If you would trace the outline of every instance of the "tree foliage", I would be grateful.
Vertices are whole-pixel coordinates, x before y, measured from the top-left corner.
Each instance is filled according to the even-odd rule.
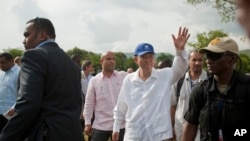
[[[249,73],[250,73],[250,66],[249,61],[250,63],[250,57],[248,55],[244,54],[240,54],[240,59],[242,60],[238,60],[236,66],[236,70],[238,70],[242,73],[244,74]]]
[[[83,49],[77,48],[79,47],[74,47],[74,48],[67,51],[66,53],[70,56],[74,55],[78,55],[81,59],[81,60],[85,60],[87,57],[89,52]]]
[[[76,55],[80,56],[81,60],[81,64],[84,60],[90,60],[92,62],[93,66],[98,73],[101,69],[100,60],[100,54],[92,53],[94,52],[87,51],[83,49],[77,48],[79,47],[74,47],[74,48],[67,51],[66,52],[69,56]]]
[[[15,48],[9,48],[7,49],[3,49],[4,52],[6,52],[10,53],[13,57],[14,58],[17,56],[22,56],[24,52],[24,50],[23,49]]]
[[[219,30],[209,30],[211,31],[198,33],[194,36],[196,36],[196,40],[198,40],[193,42],[188,42],[188,45],[195,49],[199,49],[207,46],[210,42],[211,41],[216,38],[219,37],[227,37],[228,35],[228,33],[223,32],[225,31]]]
[[[95,67],[96,72],[100,72],[102,68],[101,67],[100,61],[101,55],[99,54],[84,50],[77,47],[73,47],[75,48],[69,50],[66,52],[69,56],[76,55],[80,56],[81,60],[81,64],[84,60],[89,60],[93,63],[94,69]],[[127,57],[124,53],[120,52],[114,52],[114,53],[116,57],[116,70],[121,70],[125,71],[126,69],[130,67],[134,69],[134,71],[137,67],[135,63],[133,58],[127,58]]]
[[[168,60],[171,62],[173,61],[174,56],[172,54],[168,53],[161,53],[156,57],[156,61],[157,63],[161,61]]]
[[[208,46],[211,40],[215,39],[217,37],[224,37],[228,36],[228,33],[226,33],[221,30],[211,30],[207,32],[197,33],[196,36],[197,41],[190,43],[188,43],[188,45],[195,49],[199,49]],[[240,72],[245,74],[250,72],[250,66],[249,61],[250,63],[250,57],[248,55],[244,54],[240,54],[241,63],[240,60],[239,60],[236,65],[236,69],[240,71]],[[204,63],[204,67],[206,70],[206,63]]]
[[[126,70],[126,65],[125,67],[126,64],[125,63],[127,58],[125,54],[121,52],[117,52],[115,53],[116,59],[116,69],[119,70]]]
[[[126,69],[129,68],[133,68],[134,72],[138,67],[138,66],[135,62],[133,57],[128,57],[130,58],[127,58],[125,63]]]
[[[187,3],[190,4],[195,5],[199,4],[204,3],[217,9],[218,13],[221,17],[222,22],[229,22],[234,20],[235,18],[235,14],[236,8],[234,4],[234,0],[187,0]]]

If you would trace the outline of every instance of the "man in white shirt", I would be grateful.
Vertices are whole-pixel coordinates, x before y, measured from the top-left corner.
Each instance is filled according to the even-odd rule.
[[[174,35],[172,35],[174,43],[176,50],[176,56],[173,63],[173,67],[171,68],[157,69],[159,70],[154,69],[154,49],[152,45],[147,43],[143,43],[138,45],[135,50],[135,61],[139,67],[136,72],[129,74],[124,80],[119,96],[118,101],[114,110],[114,120],[113,135],[112,137],[113,141],[117,141],[119,138],[119,130],[121,125],[124,120],[126,121],[124,141],[160,141],[172,138],[172,128],[170,114],[170,96],[169,91],[173,83],[177,81],[180,77],[184,75],[185,71],[187,68],[187,60],[186,62],[184,47],[190,35],[187,28],[182,29],[180,27],[179,32],[177,39]]]
[[[171,93],[170,92],[171,98],[171,114],[172,124],[176,137],[176,141],[180,141],[181,134],[182,132],[182,128],[184,124],[185,120],[184,119],[184,115],[186,112],[188,108],[189,100],[192,89],[199,83],[207,78],[207,72],[206,72],[202,69],[204,60],[203,54],[199,54],[198,50],[194,50],[189,53],[188,59],[189,69],[186,73],[185,76],[172,86]],[[199,141],[200,140],[199,135],[199,130],[196,138],[195,141]]]

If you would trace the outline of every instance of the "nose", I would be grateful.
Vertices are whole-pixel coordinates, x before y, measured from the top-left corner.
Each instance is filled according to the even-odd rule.
[[[26,44],[26,40],[25,39],[21,42],[24,44]]]
[[[195,61],[195,65],[200,65],[202,63],[199,61]]]
[[[111,62],[114,63],[117,61],[115,59],[111,59]]]

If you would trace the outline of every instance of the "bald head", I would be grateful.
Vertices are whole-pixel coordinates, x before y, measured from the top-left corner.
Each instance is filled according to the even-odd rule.
[[[108,51],[104,53],[101,55],[100,64],[101,62],[103,72],[106,72],[113,73],[113,72],[115,68],[116,62],[116,58],[114,53],[110,51]]]
[[[115,55],[112,51],[109,51],[102,53],[101,57],[101,61],[108,56],[115,56]]]

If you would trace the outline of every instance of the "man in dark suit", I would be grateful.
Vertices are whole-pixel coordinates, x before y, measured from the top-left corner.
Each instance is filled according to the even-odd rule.
[[[82,131],[81,133],[80,115],[82,102],[81,93],[81,76],[79,68],[54,41],[55,37],[55,31],[52,23],[48,19],[42,18],[36,18],[27,22],[25,31],[24,32],[24,39],[23,43],[27,51],[24,54],[21,61],[21,66],[19,82],[18,99],[15,108],[15,113],[4,128],[2,133],[0,136],[0,141],[71,141],[83,141]]]

